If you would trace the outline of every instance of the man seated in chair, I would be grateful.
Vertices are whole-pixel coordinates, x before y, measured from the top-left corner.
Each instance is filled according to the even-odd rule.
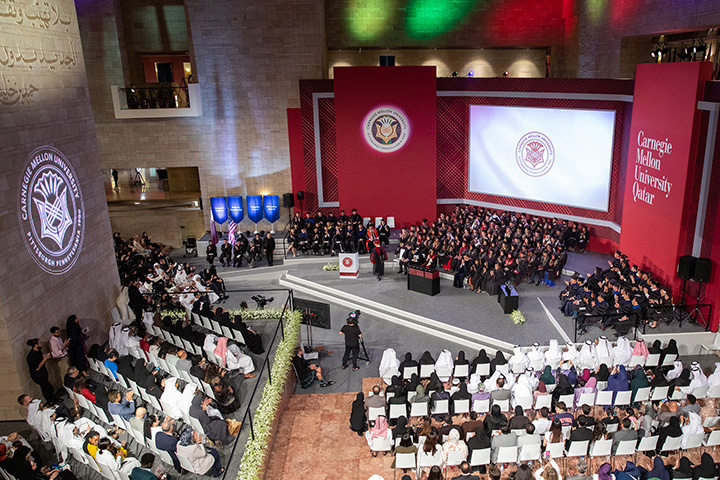
[[[612,454],[615,455],[619,445],[623,441],[627,441],[631,440],[636,441],[638,438],[638,432],[632,428],[632,424],[629,418],[625,417],[620,423],[619,430],[613,434]]]
[[[308,361],[303,358],[303,349],[301,346],[296,348],[296,355],[293,357],[292,362],[294,366],[302,389],[307,389],[313,384],[316,379],[319,381],[321,389],[334,384],[334,381],[326,381],[322,376],[322,371],[319,365],[310,364]]]
[[[387,412],[387,402],[384,395],[382,395],[382,390],[379,385],[375,385],[372,389],[372,394],[365,398],[365,407],[367,412],[369,408],[383,408]]]
[[[116,390],[111,390],[108,395],[109,402],[108,407],[109,412],[119,416],[125,420],[129,420],[135,416],[135,403],[133,400],[133,395],[131,391],[126,392],[125,397],[125,401],[121,403],[121,394]]]

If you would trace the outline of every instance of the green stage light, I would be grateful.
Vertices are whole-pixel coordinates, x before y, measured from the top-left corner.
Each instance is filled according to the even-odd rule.
[[[477,4],[479,0],[457,0],[453,1],[425,0],[410,0],[407,5],[406,28],[407,32],[410,37],[421,39],[427,39],[432,38],[447,32],[451,29],[467,15],[473,8]]]
[[[348,3],[346,20],[347,20],[349,30],[356,40],[367,41],[376,39],[388,30],[389,24],[395,12],[396,5],[387,1],[377,0],[350,0]]]

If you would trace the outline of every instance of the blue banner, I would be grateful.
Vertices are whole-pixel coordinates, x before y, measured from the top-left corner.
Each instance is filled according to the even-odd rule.
[[[248,196],[247,199],[248,217],[252,222],[257,223],[263,218],[262,200],[262,196]]]
[[[240,223],[244,217],[244,213],[242,200],[242,196],[228,196],[227,199],[228,208],[229,212],[229,216],[232,221],[236,223]]]
[[[279,196],[274,195],[263,197],[264,211],[265,219],[271,223],[276,222],[279,218],[280,214],[279,207]]]
[[[228,217],[228,212],[226,200],[226,197],[211,197],[211,207],[214,221],[221,225],[227,221]]]

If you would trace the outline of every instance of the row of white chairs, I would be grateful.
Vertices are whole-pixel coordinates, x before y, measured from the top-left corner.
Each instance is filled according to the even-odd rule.
[[[245,342],[244,338],[239,330],[230,328],[221,324],[213,319],[210,319],[191,311],[191,318],[193,323],[213,332],[219,336],[224,336],[244,344]]]
[[[613,439],[595,441],[590,449],[590,440],[571,442],[566,450],[564,442],[549,443],[544,452],[546,458],[574,458],[589,455],[595,458],[628,455],[657,450],[659,436],[642,437],[639,441],[631,440],[619,442],[615,454],[612,453]],[[422,450],[420,441],[417,453],[395,453],[395,469],[402,469],[427,468],[434,466],[447,467],[457,466],[465,460],[473,467],[491,464],[491,448],[470,451],[467,459],[458,452],[449,452],[446,464],[439,452],[434,455],[429,455]],[[538,461],[543,457],[543,450],[540,443],[517,446],[499,447],[496,463],[499,464]],[[720,445],[720,429],[707,434],[696,434],[690,436],[685,447],[682,447],[682,437],[668,437],[662,446],[661,451],[684,451],[704,447],[714,447]],[[393,443],[387,438],[374,438],[371,444],[371,451],[390,451]]]
[[[435,364],[423,364],[418,367],[407,367],[403,368],[402,375],[404,379],[410,379],[413,374],[417,374],[422,378],[429,378],[433,372],[440,377],[447,377],[452,376],[456,378],[462,378],[470,376],[470,364],[456,364],[452,370],[444,367],[436,368]],[[632,356],[626,367],[633,368],[639,365],[648,368],[662,366],[672,366],[677,358],[677,354],[668,354],[660,365],[661,354],[650,354],[646,357],[636,355]],[[514,364],[511,369],[510,364],[496,365],[496,370],[504,375],[508,375],[509,373],[520,374],[525,372],[525,365]],[[476,365],[475,373],[485,377],[490,375],[490,363],[481,363]],[[530,363],[530,367],[536,372],[540,372],[544,369],[546,365],[550,365],[552,369],[556,369],[558,364],[551,365],[539,360]],[[600,357],[599,362],[604,363],[610,367],[612,366],[611,358]]]

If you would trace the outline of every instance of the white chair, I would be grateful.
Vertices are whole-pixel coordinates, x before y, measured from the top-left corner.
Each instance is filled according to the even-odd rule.
[[[606,389],[607,387],[607,381],[598,381],[596,387],[598,391],[598,392]]]
[[[489,376],[490,372],[490,364],[488,363],[480,363],[476,365],[475,373],[476,373],[481,376]]]
[[[669,395],[672,400],[675,400],[680,401],[685,399],[686,398],[686,394],[683,390],[677,389],[679,390],[673,390],[671,395]]]
[[[543,407],[551,408],[552,395],[539,395],[536,399],[534,408],[535,410],[539,410]]]
[[[375,217],[374,220],[376,229],[379,226],[381,221],[382,221],[383,217]]]
[[[712,417],[708,417],[704,419],[703,423],[703,427],[708,429],[713,427],[720,420],[720,416],[714,416]]]
[[[650,396],[651,388],[652,387],[641,387],[636,391],[635,398],[632,400],[635,402],[644,402],[648,400]]]
[[[491,458],[491,448],[487,448],[485,449],[471,450],[469,456],[470,460],[469,462],[472,467],[490,464]]]
[[[720,430],[714,430],[712,431],[711,431],[708,437],[704,442],[703,445],[706,447],[714,447],[720,445]]]
[[[554,443],[548,443],[546,447],[546,454],[551,458],[559,458],[563,457],[564,451],[564,442],[556,442]]]
[[[659,365],[659,362],[661,354],[649,354],[646,359],[645,362],[645,367],[655,367]]]
[[[631,401],[632,393],[631,389],[626,391],[618,391],[616,394],[614,403],[617,407],[619,405],[621,406],[630,405]]]
[[[703,344],[701,344],[701,354],[703,350],[706,350],[710,355],[710,352],[715,352],[716,354],[719,349],[720,351],[720,332],[719,332],[715,335],[713,343],[709,345]]]
[[[113,421],[114,425],[121,429],[127,429],[127,427],[124,420],[117,414],[111,414],[111,417]]]
[[[537,360],[531,361],[530,366],[535,372],[542,372],[544,369],[545,364],[544,360],[541,359]]]
[[[584,441],[577,441],[571,442],[568,449],[566,453],[566,457],[576,457],[588,455],[587,454],[589,446],[589,439]]]
[[[583,405],[593,406],[595,403],[596,393],[590,392],[586,392],[588,393],[582,393],[579,398],[578,403],[579,407]]]
[[[410,417],[423,417],[428,415],[428,402],[415,402],[411,404]]]
[[[692,395],[693,395],[698,399],[703,399],[707,397],[708,393],[708,388],[707,386],[703,386],[701,387],[696,388],[692,391]]]
[[[664,443],[660,448],[661,451],[670,451],[670,452],[681,449],[682,441],[682,435],[677,437],[667,437]]]
[[[476,400],[474,401],[472,406],[473,410],[474,411],[478,413],[488,413],[490,410],[490,399],[484,399],[480,400]]]
[[[395,469],[409,469],[416,468],[416,453],[395,453]]]
[[[449,368],[444,367],[440,367],[435,369],[435,372],[440,379],[440,380],[444,382],[452,376],[452,370]]]
[[[652,392],[650,399],[650,400],[655,401],[661,401],[668,397],[669,386],[661,386],[659,387],[655,387]]]
[[[449,400],[447,399],[443,399],[441,400],[435,400],[434,402],[434,406],[432,410],[433,415],[449,413]]]
[[[194,467],[192,463],[187,457],[179,455],[176,454],[178,460],[181,467],[189,472],[195,473]]]
[[[509,400],[505,399],[506,400],[494,400],[492,405],[496,405],[500,406],[501,412],[508,412],[509,410]]]
[[[435,368],[433,364],[421,364],[420,367],[420,377],[422,378],[426,378],[431,376],[431,375],[435,370]]]
[[[362,224],[365,226],[367,226],[369,222],[370,222],[372,218],[370,217],[363,217]]]
[[[596,440],[591,450],[590,455],[592,457],[606,457],[611,456],[612,446],[613,440],[611,439],[604,440]]]
[[[417,463],[418,473],[421,468],[429,468],[436,465],[441,467],[443,462],[443,457],[439,449],[434,455],[428,455],[420,448],[418,451]],[[419,474],[420,473],[416,474],[416,478],[419,478]]]
[[[153,408],[157,411],[159,412],[163,412],[163,408],[156,397],[152,395],[149,395],[150,403]]]
[[[641,355],[632,355],[631,359],[630,360],[627,365],[629,368],[633,368],[638,365],[639,365],[643,366],[645,362],[645,357]]]
[[[510,463],[516,463],[518,456],[518,448],[514,446],[509,446],[507,447],[500,447],[498,450],[497,461],[495,462],[499,464]]]
[[[455,415],[460,414],[469,413],[470,409],[470,399],[459,399],[453,401],[453,411]]]
[[[102,477],[108,480],[121,480],[117,472],[113,470],[113,468],[107,464],[103,463],[99,461],[95,461],[100,471]]]
[[[656,451],[657,443],[659,438],[656,434],[655,436],[645,437],[641,438],[636,449],[637,452]]]
[[[566,407],[566,408],[570,409],[573,407],[574,399],[574,394],[569,394],[565,395],[560,395],[557,401],[561,401],[565,403]]]
[[[454,370],[453,375],[456,378],[468,377],[469,375],[469,364],[460,364],[454,366]]]
[[[392,216],[388,216],[387,219],[387,225],[392,229],[396,228],[395,227],[395,218]]]
[[[679,355],[675,354],[667,354],[663,360],[663,361],[661,366],[665,367],[666,366],[672,366]]]
[[[452,467],[459,466],[462,462],[466,460],[466,457],[462,455],[462,453],[458,451],[449,452],[446,464],[447,467]]]
[[[618,445],[615,454],[616,456],[625,455],[634,455],[636,451],[636,447],[637,441],[635,440],[627,440],[625,441],[621,441]]]
[[[172,458],[167,451],[158,449],[153,450],[157,453],[163,463],[172,467],[174,464]],[[155,442],[150,442],[153,443]]]
[[[502,375],[507,376],[509,373],[509,364],[505,363],[507,364],[497,365],[496,367],[496,371],[500,372]]]
[[[513,364],[511,370],[514,375],[518,375],[525,372],[526,368],[526,367],[521,364]]]
[[[541,443],[536,443],[534,444],[530,444],[519,446],[518,461],[523,462],[527,462],[540,460],[541,454]]]
[[[683,450],[690,450],[696,448],[701,448],[702,444],[705,434],[703,433],[693,434],[689,435],[688,439],[685,446],[684,445]]]
[[[403,368],[403,379],[410,380],[413,374],[418,374],[419,371],[417,366],[413,367],[407,367]]]
[[[407,416],[407,409],[406,404],[389,404],[389,419],[395,419],[401,416]]]
[[[619,425],[618,423],[608,423],[606,427],[607,434],[608,433],[614,433],[618,431]]]
[[[515,399],[515,404],[520,406],[524,409],[522,410],[527,410],[531,409],[533,404],[533,400],[531,396],[520,396],[516,398]]]
[[[368,409],[368,421],[371,422],[375,421],[375,419],[379,416],[384,416],[386,415],[385,408],[383,407],[371,407],[369,408]]]

